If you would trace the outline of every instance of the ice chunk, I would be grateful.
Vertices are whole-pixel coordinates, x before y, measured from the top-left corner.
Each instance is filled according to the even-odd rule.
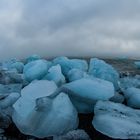
[[[24,87],[21,91],[21,95],[22,97],[26,97],[30,99],[30,98],[32,99],[36,99],[42,97],[51,95],[57,88],[57,86],[53,81],[43,80],[38,80],[31,82],[28,86]]]
[[[13,83],[23,83],[24,79],[24,75],[22,74],[20,74],[13,70],[8,70],[10,71],[6,71],[3,76],[7,77],[11,80],[8,82]]]
[[[13,110],[12,105],[17,101],[20,96],[20,94],[18,93],[13,93],[9,94],[0,94],[0,128],[8,128],[8,126],[12,123],[11,119],[11,115]]]
[[[93,125],[96,130],[110,137],[118,139],[140,139],[140,111],[131,108],[119,103],[115,103],[108,101],[98,101],[95,106],[94,111],[95,115],[92,122]]]
[[[122,103],[124,100],[124,96],[121,94],[116,92],[114,96],[110,98],[110,101],[118,103]]]
[[[73,96],[79,96],[84,99],[88,99],[93,101],[94,100],[107,100],[114,95],[114,88],[111,82],[110,82],[96,78],[93,79],[83,78],[82,79],[71,82],[66,84],[62,86],[62,89],[65,88],[69,91],[70,91],[69,94]]]
[[[0,93],[4,94],[7,93],[18,92],[19,94],[22,88],[22,84],[12,84],[6,85],[0,84]]]
[[[122,91],[123,91],[128,88],[133,87],[140,88],[140,75],[135,75],[137,76],[131,77],[120,78],[119,83],[119,85]]]
[[[54,65],[59,64],[60,64],[60,65],[62,69],[63,74],[66,75],[68,74],[69,70],[73,69],[74,68],[79,69],[83,71],[86,71],[88,69],[88,65],[86,61],[85,60],[77,59],[69,59],[66,57],[58,57],[53,60]]]
[[[140,69],[140,61],[135,61],[134,63],[137,68]]]
[[[127,105],[131,107],[138,108],[140,108],[140,89],[138,88],[132,87],[127,89],[124,91],[124,94],[127,101]]]
[[[69,98],[66,94],[62,93],[57,96],[54,98],[49,98],[50,95],[55,91],[57,87],[55,83],[53,81],[41,80],[39,81],[35,81],[30,84],[24,88],[21,92],[21,96],[18,100],[13,106],[14,107],[14,111],[12,117],[14,122],[18,128],[21,132],[28,135],[32,135],[41,138],[56,135],[60,135],[76,128],[78,124],[77,116],[77,112],[75,108],[73,106]]]
[[[69,71],[67,75],[67,78],[69,82],[70,82],[81,79],[82,78],[86,77],[87,74],[85,74],[87,73],[79,69],[73,69]]]
[[[12,60],[2,62],[2,66],[1,67],[2,69],[13,70],[15,69],[18,73],[22,73],[23,72],[24,64],[18,60],[16,59],[10,59]]]
[[[26,63],[30,63],[29,62],[41,59],[42,58],[38,55],[35,54],[30,56],[26,59]]]
[[[0,95],[4,97],[0,99],[0,108],[3,109],[7,108],[11,106],[17,101],[20,96],[20,94],[15,92],[16,93],[12,93],[8,95],[3,96],[5,95],[1,94],[3,95]]]
[[[2,69],[6,69],[9,70],[12,64],[17,62],[19,61],[15,58],[7,61],[2,62]]]
[[[0,94],[0,128],[6,128],[12,123],[11,119],[10,115],[11,116],[13,109],[12,111],[12,106],[17,100],[20,96],[20,94],[18,93],[12,93],[10,94]]]
[[[77,129],[79,130],[75,130],[71,131],[64,135],[59,136],[55,136],[54,135],[53,140],[90,140],[90,138],[87,133],[83,130],[81,129]]]
[[[120,89],[119,88],[118,83],[119,79],[119,75],[117,71],[110,65],[105,62],[105,61],[97,59],[98,58],[92,58],[90,61],[89,70],[89,74],[94,76],[95,77],[103,79],[109,81],[113,83],[116,90]]]
[[[18,73],[15,69],[11,69],[13,70],[0,70],[0,83],[3,84],[20,83],[24,82],[23,81],[23,74]]]
[[[24,72],[24,75],[27,81],[29,81],[29,82],[34,80],[37,79],[39,80],[43,78],[47,73],[48,69],[48,65],[47,61],[43,60],[35,60],[37,61],[33,61],[25,65],[23,72]]]
[[[82,78],[82,79],[74,81],[70,83],[68,83],[62,86],[57,92],[63,92],[67,93],[70,97],[73,103],[77,108],[78,112],[83,113],[88,113],[93,111],[93,107],[96,101],[99,100],[109,100],[113,95],[114,97],[114,87],[112,83],[111,82],[96,78],[90,79],[86,78]]]
[[[66,94],[62,93],[61,93],[57,96],[54,98],[49,98],[50,95],[55,91],[57,87],[55,83],[52,81],[42,80],[40,81],[35,81],[23,89],[21,93],[21,97],[18,100],[13,106],[14,107],[14,111],[12,117],[13,120],[16,125],[21,132],[27,135],[32,135],[37,137],[42,138],[50,136],[59,135],[66,133],[71,130],[77,128],[78,122],[76,109],[74,108],[69,98]]]
[[[53,66],[49,69],[47,74],[43,79],[51,80],[55,82],[58,86],[60,86],[65,83],[65,78],[61,71],[61,67],[59,64],[55,66]]]
[[[11,63],[10,69],[16,69],[18,73],[22,73],[23,72],[24,64],[21,62],[16,62],[12,64]]]

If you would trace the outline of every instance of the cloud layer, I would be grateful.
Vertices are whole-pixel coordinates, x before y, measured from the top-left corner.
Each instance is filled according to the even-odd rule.
[[[5,0],[1,0],[0,3],[0,60],[16,57],[18,58],[22,58],[32,54],[38,54],[47,57],[51,57],[63,55],[70,56],[88,56],[111,57],[118,57],[122,56],[135,57],[140,57],[140,13],[140,0],[131,1],[133,0],[85,0],[44,0],[11,0],[13,1]]]

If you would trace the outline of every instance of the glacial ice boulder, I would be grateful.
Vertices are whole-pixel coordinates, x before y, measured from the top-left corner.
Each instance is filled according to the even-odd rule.
[[[72,104],[69,98],[65,93],[61,93],[54,98],[49,97],[57,88],[56,84],[52,81],[43,80],[39,81],[35,81],[30,84],[24,88],[21,92],[21,96],[13,106],[14,110],[12,117],[13,121],[21,132],[27,135],[31,135],[36,137],[41,138],[57,135],[60,135],[66,133],[71,130],[77,128],[78,123],[77,112],[73,105]]]
[[[93,125],[96,130],[112,138],[121,139],[140,139],[140,111],[131,108],[119,103],[115,103],[108,101],[98,101],[95,106],[94,111],[95,115],[92,122]]]
[[[11,65],[19,61],[15,58],[5,61],[4,60],[1,64],[2,69],[7,69],[8,71],[11,67]]]
[[[37,60],[33,61],[29,63],[27,63],[24,67],[24,68],[23,72],[26,80],[30,82],[34,80],[40,80],[41,79],[47,74],[48,70],[48,64],[46,60]]]
[[[17,62],[19,61],[16,62],[12,64],[11,63],[10,69],[16,69],[18,73],[22,73],[23,72],[24,64],[21,62]]]
[[[74,68],[79,69],[83,71],[87,71],[88,67],[88,65],[86,61],[85,60],[77,59],[69,59],[66,57],[58,57],[54,59],[53,62],[54,65],[59,64],[60,65],[62,69],[62,73],[65,75],[67,75],[69,71],[70,70]]]
[[[140,108],[140,89],[139,88],[131,87],[132,88],[128,88],[123,92],[125,97],[127,101],[127,105],[134,108]]]
[[[134,63],[137,68],[140,69],[140,61],[135,61]]]
[[[94,106],[97,100],[109,100],[113,95],[114,97],[114,87],[112,83],[111,82],[96,78],[90,79],[86,78],[82,78],[82,79],[77,80],[66,84],[61,87],[61,88],[56,91],[56,93],[63,92],[67,93],[71,99],[72,102],[77,109],[79,113],[88,113],[93,112]]]
[[[24,64],[20,61],[16,59],[12,59],[7,61],[2,62],[1,68],[3,69],[10,70],[15,70],[19,73],[22,73],[23,72]]]
[[[26,59],[26,63],[27,63],[41,59],[42,58],[38,55],[35,54],[30,56]]]
[[[131,77],[120,78],[119,82],[119,86],[122,91],[126,90],[128,88],[133,87],[140,88],[140,75],[135,75],[137,76]]]
[[[72,69],[68,72],[67,77],[68,81],[70,82],[81,79],[82,78],[86,77],[87,73],[79,69],[74,69],[76,68]]]
[[[98,58],[91,58],[90,61],[89,70],[89,74],[94,76],[95,77],[103,79],[109,81],[113,83],[116,90],[120,89],[119,88],[118,83],[119,79],[119,75],[117,71],[110,65],[105,62],[105,61],[97,59]]]
[[[43,79],[50,80],[54,81],[58,86],[60,86],[65,83],[65,78],[63,74],[62,75],[61,67],[58,63],[57,65],[51,67],[48,71],[47,75],[44,77],[43,78]]]

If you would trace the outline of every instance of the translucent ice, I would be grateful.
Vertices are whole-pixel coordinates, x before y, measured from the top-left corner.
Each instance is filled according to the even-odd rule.
[[[78,111],[78,112],[83,113],[88,113],[93,111],[93,107],[96,101],[99,100],[109,100],[113,95],[114,97],[114,87],[112,83],[108,81],[103,80],[96,78],[90,79],[86,78],[82,78],[82,79],[77,80],[66,84],[61,87],[57,92],[62,92],[60,91],[67,93],[70,97],[73,103],[76,107]]]
[[[53,66],[49,69],[47,74],[43,79],[51,80],[55,82],[58,86],[60,86],[65,83],[65,78],[61,71],[61,67],[59,64],[55,66]]]
[[[127,101],[127,105],[131,107],[138,108],[140,108],[140,89],[139,88],[131,87],[132,88],[127,88],[124,92],[125,97]]]
[[[68,74],[66,73],[70,72],[68,71],[74,68],[79,69],[85,71],[88,69],[88,65],[86,61],[85,60],[77,59],[69,59],[66,57],[58,57],[54,59],[53,62],[55,65],[58,64],[60,64],[62,69],[63,74],[66,75]]]
[[[118,84],[119,76],[118,72],[110,65],[105,62],[105,61],[97,59],[98,58],[91,58],[89,68],[89,74],[94,76],[95,77],[103,79],[109,81],[113,83],[116,90],[120,89],[119,88]]]
[[[14,92],[12,93],[8,94],[10,95],[6,94],[8,95],[3,94],[1,95],[0,93],[0,107],[1,109],[5,109],[11,106],[17,101],[20,96],[20,94],[15,92],[14,94]],[[1,99],[1,97],[2,97],[2,98]]]
[[[31,135],[37,137],[42,138],[50,136],[59,135],[66,133],[71,130],[77,128],[78,123],[77,112],[75,108],[73,106],[69,98],[65,93],[60,93],[57,97],[53,98],[48,97],[55,91],[57,87],[55,83],[52,81],[42,80],[40,81],[35,81],[30,84],[23,89],[21,93],[21,97],[18,100],[13,106],[14,107],[14,111],[12,117],[13,120],[19,130],[23,133],[27,135]]]
[[[16,59],[11,59],[11,60],[3,62],[1,67],[2,69],[13,70],[13,69],[17,70],[18,73],[22,73],[23,72],[24,64],[18,60]]]
[[[70,82],[81,79],[82,78],[86,77],[87,74],[85,74],[87,73],[79,69],[73,69],[69,71],[67,75],[67,78],[69,82]]]
[[[23,71],[24,73],[24,77],[25,75],[26,80],[30,82],[36,79],[40,80],[41,79],[47,74],[48,68],[48,64],[46,60],[36,60],[34,61],[33,61],[29,63],[26,64]]]
[[[35,54],[30,56],[26,59],[26,63],[30,63],[29,62],[41,59],[42,58],[38,55]]]
[[[0,128],[6,128],[12,123],[11,119],[11,115],[13,110],[12,109],[12,105],[17,101],[20,96],[20,94],[18,93],[12,93],[8,94],[0,94]]]
[[[131,77],[120,78],[119,83],[120,88],[122,91],[128,88],[133,87],[140,88],[140,75],[135,75],[137,76]]]
[[[92,122],[93,125],[96,130],[110,137],[120,139],[140,139],[140,111],[131,108],[119,103],[115,103],[108,101],[98,101],[95,106],[94,111],[95,115]]]
[[[13,69],[15,69],[19,72],[17,73],[22,73],[23,72],[24,64],[21,62],[16,62],[12,64],[11,64],[10,68]]]

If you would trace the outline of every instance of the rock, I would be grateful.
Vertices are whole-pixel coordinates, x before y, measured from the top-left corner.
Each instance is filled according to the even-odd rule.
[[[73,106],[69,98],[66,94],[62,93],[60,93],[57,97],[53,98],[48,97],[55,91],[57,87],[55,83],[53,81],[41,80],[39,81],[35,81],[30,84],[24,88],[21,92],[21,96],[13,106],[14,107],[14,111],[12,117],[13,121],[21,132],[27,135],[31,135],[36,137],[41,138],[47,137],[55,135],[60,135],[76,128],[77,128],[78,123],[77,112],[75,108]]]
[[[30,56],[26,59],[26,63],[27,63],[41,59],[42,58],[38,55],[35,54]]]
[[[126,89],[124,92],[125,97],[127,101],[127,105],[134,108],[140,108],[140,89],[138,88],[133,87]]]
[[[89,70],[89,74],[95,77],[103,79],[109,81],[113,83],[116,90],[119,90],[118,82],[119,80],[119,73],[110,65],[105,62],[105,61],[97,59],[98,58],[91,58],[90,61]]]
[[[81,129],[77,129],[79,130],[75,130],[68,132],[68,133],[61,136],[55,136],[54,135],[53,140],[91,140],[87,133],[83,130]]]
[[[124,101],[124,96],[121,94],[116,92],[114,96],[110,98],[110,101],[117,103],[123,103]]]
[[[86,61],[85,60],[77,59],[69,59],[66,57],[58,57],[54,59],[53,62],[54,65],[59,64],[60,65],[62,69],[62,73],[66,76],[70,70],[75,68],[78,69],[82,70],[83,71],[87,71],[88,67],[88,65]]]
[[[50,80],[54,81],[57,85],[58,86],[60,86],[66,82],[65,79],[64,75],[63,75],[61,70],[61,66],[59,64],[55,66],[53,66],[49,69],[47,75],[42,79]]]
[[[30,82],[34,80],[40,80],[41,79],[47,74],[49,66],[48,68],[48,64],[46,60],[36,60],[34,61],[33,61],[25,65],[23,72],[26,80]]]
[[[6,85],[0,84],[0,93],[4,94],[7,93],[5,94],[15,92],[20,93],[20,92],[22,88],[22,84],[12,84]]]
[[[119,139],[140,139],[140,111],[131,108],[119,103],[115,103],[108,101],[98,101],[95,106],[94,111],[95,115],[92,122],[93,125],[96,130],[112,138]]]
[[[86,77],[87,74],[85,74],[87,73],[79,69],[73,69],[69,71],[67,75],[67,78],[69,82],[70,82],[81,79],[82,78]]]
[[[113,95],[114,97],[114,87],[112,83],[108,81],[103,80],[96,78],[90,79],[86,78],[82,78],[82,79],[74,81],[70,83],[68,83],[64,85],[57,91],[56,90],[56,94],[60,92],[64,92],[68,94],[71,99],[72,102],[77,109],[79,113],[89,113],[93,111],[93,107],[97,100],[109,100]]]

